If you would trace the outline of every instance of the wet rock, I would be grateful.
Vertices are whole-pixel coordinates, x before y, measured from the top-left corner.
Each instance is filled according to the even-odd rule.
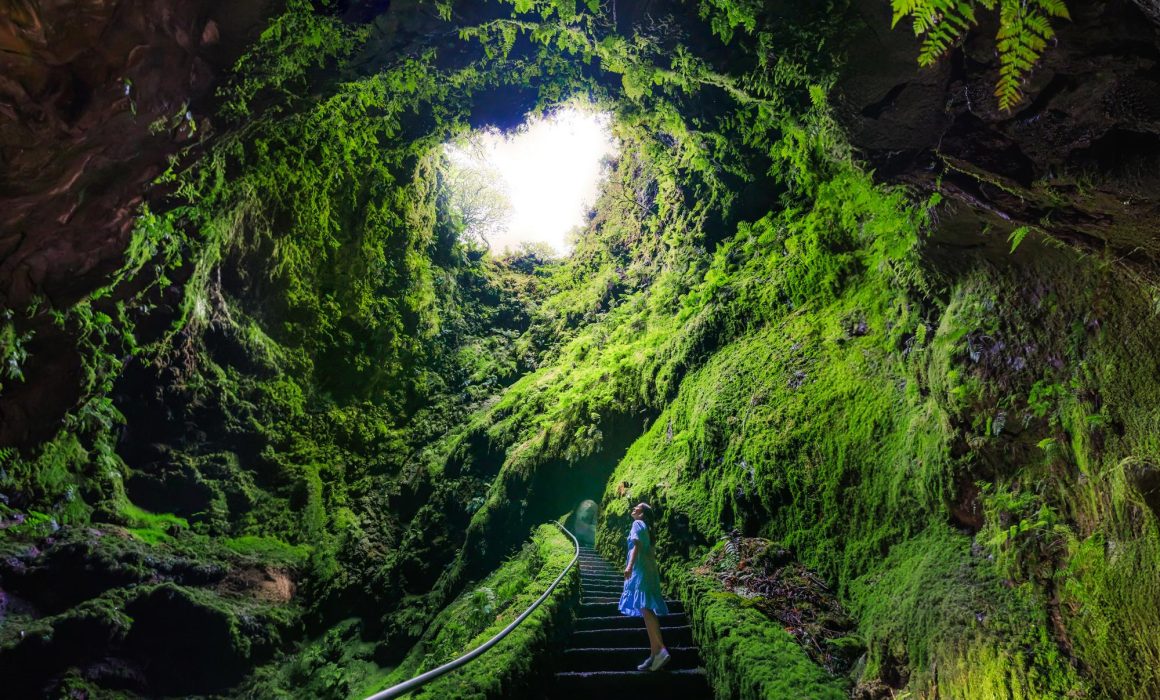
[[[1127,468],[1127,474],[1129,481],[1135,488],[1154,517],[1160,520],[1160,467],[1150,463],[1142,463]]]
[[[104,688],[117,688],[157,695],[203,694],[225,689],[239,680],[247,668],[268,658],[281,640],[284,619],[268,614],[270,609],[240,604],[205,591],[168,583],[110,592],[49,619],[36,631],[22,637],[16,644],[0,649],[0,674],[11,681],[4,689],[14,697],[44,697],[65,677],[72,672],[90,680],[99,680]]]
[[[1157,10],[1155,0],[1107,2],[1073,7],[1073,21],[1058,23],[1058,44],[1049,48],[1028,83],[1024,101],[1008,113],[999,110],[993,92],[997,74],[993,20],[987,19],[964,43],[931,68],[917,67],[918,43],[905,26],[890,30],[890,4],[861,0],[854,4],[863,26],[850,32],[850,57],[834,92],[839,114],[853,141],[881,178],[933,190],[939,182],[943,196],[966,207],[971,215],[956,223],[945,217],[940,236],[959,245],[977,244],[987,225],[1004,232],[1028,224],[1085,251],[1113,251],[1125,266],[1150,279],[1160,279],[1160,251],[1153,222],[1160,209],[1160,32],[1139,10]],[[1006,255],[1005,236],[994,236],[996,251]]]
[[[259,619],[242,620],[217,601],[191,590],[165,583],[137,597],[126,605],[126,612],[134,621],[125,641],[127,653],[140,660],[150,688],[161,694],[183,694],[228,688],[239,680],[251,663],[267,657],[277,640],[277,633],[265,630]]]

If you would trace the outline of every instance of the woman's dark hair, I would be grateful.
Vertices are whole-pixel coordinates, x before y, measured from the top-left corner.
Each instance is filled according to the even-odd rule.
[[[642,502],[639,504],[642,508],[642,519],[650,531],[650,532],[654,532],[655,514],[651,506],[646,503]]]

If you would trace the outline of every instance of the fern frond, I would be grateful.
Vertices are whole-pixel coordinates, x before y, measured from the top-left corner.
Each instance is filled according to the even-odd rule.
[[[892,24],[892,30],[905,17],[915,14],[919,7],[924,4],[923,0],[892,0],[893,15]]]
[[[1070,20],[1070,15],[1064,0],[1034,0],[1034,3],[1042,10],[1045,15]]]
[[[895,25],[905,17],[910,17],[915,35],[923,38],[920,50],[919,61],[920,65],[927,66],[933,64],[964,36],[977,22],[974,10],[974,0],[892,0]]]
[[[1032,15],[1025,19],[1026,26],[1041,37],[1048,39],[1054,37],[1054,32],[1047,17],[1043,15]]]
[[[922,39],[917,62],[923,67],[934,64],[965,36],[968,31],[977,24],[976,6],[993,12],[998,7],[1000,17],[996,46],[1000,61],[1000,73],[995,92],[1002,110],[1010,110],[1022,100],[1022,85],[1055,35],[1050,18],[1071,19],[1064,0],[891,0],[893,15],[892,27],[905,18],[911,18],[914,34]]]
[[[1056,36],[1048,16],[1067,17],[1067,9],[1061,0],[1000,0],[1000,25],[997,36],[997,46],[1000,62],[1000,76],[995,92],[1002,110],[1009,111],[1021,101],[1023,96],[1022,87],[1028,75],[1039,60],[1049,41]]]

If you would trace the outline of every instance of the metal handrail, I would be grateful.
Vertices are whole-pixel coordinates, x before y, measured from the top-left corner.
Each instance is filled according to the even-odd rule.
[[[552,521],[573,541],[575,549],[573,558],[546,591],[512,622],[494,636],[474,649],[451,661],[427,672],[367,697],[365,700],[386,700],[400,697],[472,661],[493,647],[519,625],[543,603],[577,562],[580,552],[579,543],[573,534],[559,522]]]

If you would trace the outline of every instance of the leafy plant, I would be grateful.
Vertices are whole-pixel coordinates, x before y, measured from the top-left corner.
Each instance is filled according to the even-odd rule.
[[[294,100],[306,83],[307,74],[332,62],[341,65],[368,36],[367,28],[345,25],[339,18],[316,12],[310,0],[289,0],[283,13],[274,18],[251,50],[240,58],[234,68],[235,77],[231,84],[219,92],[225,99],[223,113],[239,120],[249,115],[255,98],[265,94],[275,94],[288,102]],[[333,6],[333,0],[322,0],[321,7],[328,10]]]
[[[1007,240],[1011,243],[1010,252],[1013,253],[1017,249],[1024,239],[1031,231],[1030,227],[1025,226],[1021,226],[1012,231]]]
[[[969,30],[978,23],[976,10],[979,6],[988,11],[999,10],[999,27],[996,37],[996,47],[1000,62],[1000,74],[994,93],[998,99],[1000,109],[1009,111],[1023,99],[1022,86],[1050,41],[1056,37],[1051,22],[1053,18],[1071,19],[1064,0],[891,0],[894,26],[907,17],[911,17],[915,35],[923,39],[918,58],[920,66],[932,65],[962,39]]]
[[[18,381],[24,381],[23,365],[30,356],[26,346],[32,339],[34,332],[28,331],[21,333],[17,331],[15,326],[11,321],[7,321],[0,328],[0,372],[0,378]],[[6,314],[6,318],[12,318],[9,310]],[[4,383],[0,381],[0,392],[4,387]]]

